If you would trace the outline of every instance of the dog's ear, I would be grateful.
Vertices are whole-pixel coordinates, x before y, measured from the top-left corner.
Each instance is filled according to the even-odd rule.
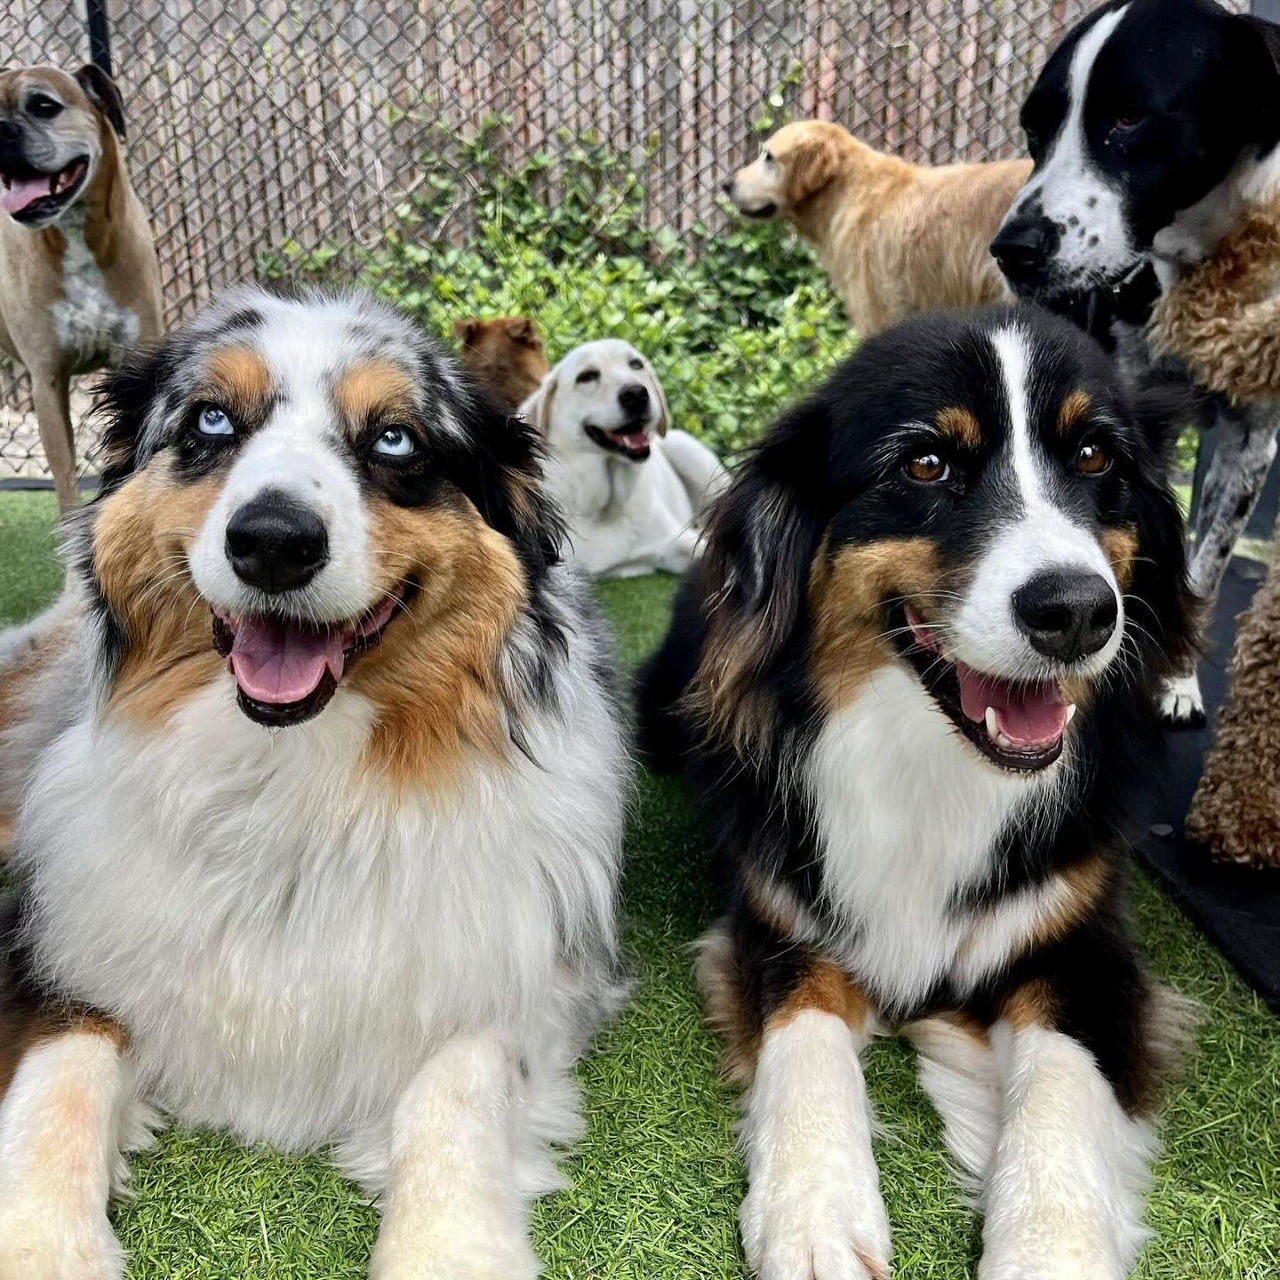
[[[690,690],[690,707],[712,733],[747,749],[764,740],[776,709],[769,677],[795,643],[804,619],[811,571],[828,517],[824,478],[829,436],[829,414],[824,402],[815,399],[786,414],[736,472],[728,490],[713,509],[701,564],[707,613],[707,636],[699,669]]]
[[[98,494],[99,499],[107,496],[132,475],[141,461],[140,450],[148,417],[160,390],[164,372],[172,364],[170,344],[165,341],[153,346],[133,348],[120,362],[102,375],[94,395],[93,413],[101,422],[101,446],[103,463]]]
[[[1231,109],[1242,125],[1266,149],[1280,140],[1280,26],[1249,14],[1228,15],[1228,40],[1234,101]]]
[[[670,413],[668,401],[663,387],[651,365],[648,365],[651,385],[655,393],[658,410],[656,425],[659,436],[664,438],[667,434],[670,426]]]
[[[507,326],[508,335],[513,342],[536,350],[543,350],[543,342],[536,324],[532,319],[525,317],[517,317],[508,321]]]
[[[463,347],[473,346],[476,337],[483,327],[483,323],[480,319],[472,317],[455,320],[452,327],[452,331],[455,338]]]
[[[787,175],[787,201],[793,207],[818,193],[836,177],[839,165],[839,154],[835,141],[827,133],[815,131],[804,138],[793,150]]]
[[[1178,439],[1187,428],[1197,424],[1205,407],[1204,395],[1183,381],[1159,380],[1148,384],[1132,394],[1131,411],[1140,432],[1150,448],[1151,462],[1157,484],[1169,484],[1168,473],[1172,465]]]
[[[549,434],[551,416],[558,379],[557,371],[553,369],[544,378],[538,389],[519,407],[519,414],[544,440]]]
[[[126,124],[123,98],[111,77],[97,65],[91,63],[81,66],[75,73],[75,79],[90,100],[107,119],[120,139],[124,139],[126,135]]]

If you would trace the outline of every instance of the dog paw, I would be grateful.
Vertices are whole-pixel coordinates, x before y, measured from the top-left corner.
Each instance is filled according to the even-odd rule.
[[[1160,695],[1159,710],[1161,720],[1168,727],[1174,729],[1194,729],[1203,727],[1206,721],[1203,699],[1197,675],[1193,672],[1189,675],[1171,678],[1165,682]]]
[[[468,1220],[457,1214],[436,1222],[386,1224],[380,1236],[370,1266],[370,1280],[536,1280],[541,1269],[523,1228],[488,1220]]]
[[[1127,1270],[1118,1268],[1105,1251],[1065,1248],[1060,1253],[1038,1248],[1012,1254],[998,1255],[989,1252],[982,1257],[977,1274],[977,1280],[1125,1280]]]
[[[123,1254],[105,1215],[78,1221],[68,1220],[64,1214],[38,1206],[11,1205],[0,1207],[0,1280],[120,1280],[124,1272]]]
[[[747,1259],[759,1280],[889,1280],[890,1234],[879,1192],[861,1195],[847,1185],[829,1184],[816,1194],[772,1196],[768,1188],[754,1189],[743,1206],[740,1218]]]

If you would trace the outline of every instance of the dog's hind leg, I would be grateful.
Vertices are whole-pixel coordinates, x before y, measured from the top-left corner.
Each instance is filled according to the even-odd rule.
[[[1237,541],[1255,510],[1276,452],[1277,430],[1280,426],[1280,413],[1273,409],[1243,413],[1223,408],[1217,416],[1215,449],[1195,523],[1195,545],[1190,566],[1191,589],[1212,609],[1223,577]],[[1167,682],[1161,697],[1161,717],[1172,727],[1197,727],[1204,723],[1203,701],[1195,671],[1181,673]]]

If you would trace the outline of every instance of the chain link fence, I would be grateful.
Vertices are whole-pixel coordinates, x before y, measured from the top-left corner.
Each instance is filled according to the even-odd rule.
[[[445,331],[448,318],[514,305],[540,310],[552,355],[592,336],[567,308],[550,305],[565,258],[550,240],[580,237],[570,220],[590,224],[590,245],[577,244],[578,263],[622,260],[639,307],[597,305],[588,316],[660,345],[666,336],[677,361],[698,343],[630,323],[648,292],[668,297],[716,241],[737,233],[737,223],[718,199],[720,181],[759,149],[759,134],[785,119],[812,116],[838,120],[867,142],[921,162],[996,159],[1019,151],[1018,107],[1054,42],[1090,6],[1081,0],[429,0],[105,0],[106,29],[129,124],[128,161],[134,184],[153,221],[168,320],[186,316],[222,285],[251,278],[361,280]],[[0,43],[10,66],[44,61],[73,69],[91,56],[84,11],[64,0],[0,0]],[[748,292],[790,294],[801,270],[822,290],[821,274],[773,227],[778,254],[754,241],[739,246],[749,265],[732,278],[744,302],[721,312],[749,327],[756,319]],[[25,376],[5,368],[0,374],[0,478],[45,473]],[[731,271],[699,276],[695,305],[716,308]],[[755,362],[748,346],[717,354],[717,379]],[[838,315],[836,303],[815,293],[805,304]],[[78,422],[88,402],[83,378],[73,397]],[[690,403],[701,394],[692,373],[681,384]],[[80,441],[90,470],[94,443],[88,428]],[[657,283],[633,278],[651,264]]]

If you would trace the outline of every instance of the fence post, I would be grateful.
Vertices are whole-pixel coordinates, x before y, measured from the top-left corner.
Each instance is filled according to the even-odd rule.
[[[89,40],[90,60],[109,76],[112,76],[112,65],[106,0],[86,0],[86,23]]]

